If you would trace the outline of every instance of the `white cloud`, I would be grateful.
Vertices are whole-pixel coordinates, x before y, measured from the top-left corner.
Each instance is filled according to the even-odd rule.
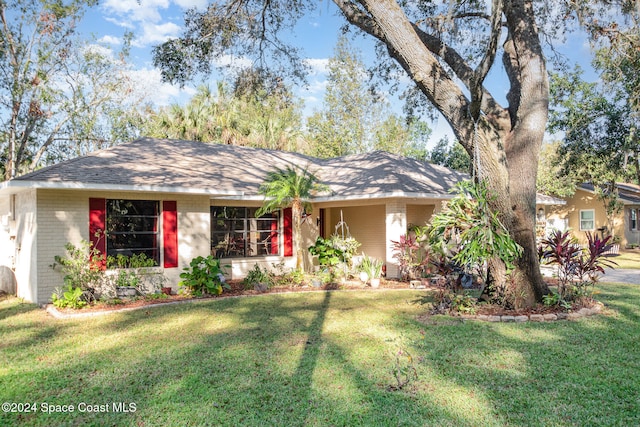
[[[98,42],[111,45],[118,45],[122,44],[122,40],[118,37],[107,35],[106,35],[97,40],[99,41]]]
[[[182,103],[191,98],[195,92],[194,88],[186,86],[182,88],[162,81],[160,70],[153,68],[151,69],[147,68],[143,69],[133,70],[129,71],[129,78],[131,79],[133,87],[140,91],[139,96],[144,96],[156,105],[160,107],[169,105],[175,103]]]
[[[304,60],[306,64],[310,67],[310,75],[317,75],[328,74],[328,66],[329,58],[308,58]]]
[[[171,22],[160,24],[147,23],[142,26],[143,30],[142,35],[138,36],[133,43],[136,47],[144,47],[151,44],[162,43],[169,39],[177,37],[181,31],[181,27]]]
[[[167,9],[169,6],[169,0],[106,0],[102,6],[106,12],[128,18],[129,21],[146,22],[159,22],[161,19],[160,9]]]
[[[208,2],[207,0],[174,0],[175,4],[177,5],[183,9],[197,8],[199,10],[203,10],[207,8]]]
[[[308,93],[313,93],[315,94],[320,93],[324,93],[326,89],[328,83],[326,79],[314,79],[306,86],[304,91]]]

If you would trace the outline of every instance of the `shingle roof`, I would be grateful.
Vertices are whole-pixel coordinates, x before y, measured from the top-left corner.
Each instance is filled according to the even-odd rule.
[[[640,186],[635,184],[625,183],[616,183],[620,200],[625,204],[630,205],[635,205],[640,204]],[[595,192],[595,186],[590,183],[582,183],[577,187],[591,192]]]
[[[434,165],[380,151],[325,160],[307,156],[296,153],[190,141],[144,138],[44,168],[11,181],[3,186],[20,186],[62,188],[86,188],[190,192],[231,196],[258,197],[258,189],[269,171],[292,164],[307,168],[318,176],[331,190],[331,196],[319,195],[321,199],[370,198],[390,196],[421,197],[447,197],[449,189],[459,180],[468,179],[467,175]]]

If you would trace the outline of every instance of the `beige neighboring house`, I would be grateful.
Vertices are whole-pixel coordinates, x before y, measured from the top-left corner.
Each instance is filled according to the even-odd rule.
[[[608,220],[604,204],[597,196],[594,186],[590,184],[580,184],[576,190],[574,196],[566,199],[566,204],[550,206],[545,212],[545,218],[548,228],[566,230],[570,229],[575,237],[582,243],[586,243],[586,232],[609,235]],[[612,234],[620,238],[621,247],[640,244],[640,186],[632,184],[617,183],[616,186],[623,209],[618,213],[612,216]]]
[[[346,222],[350,234],[362,244],[359,250],[385,261],[389,278],[397,275],[390,243],[405,233],[409,224],[425,224],[446,199],[452,198],[449,191],[455,183],[469,177],[446,168],[378,151],[366,154],[323,160],[294,153],[216,144],[144,138],[57,164],[0,184],[0,279],[3,289],[15,289],[19,297],[38,303],[49,302],[54,289],[62,284],[61,274],[50,267],[56,255],[64,255],[67,241],[77,245],[83,240],[92,241],[106,255],[144,253],[156,260],[158,266],[175,288],[182,270],[196,256],[213,254],[231,267],[227,271],[229,278],[242,278],[256,263],[270,268],[280,263],[293,268],[291,215],[290,208],[258,219],[254,212],[264,200],[257,190],[269,171],[292,164],[307,168],[331,189],[313,198],[313,211],[307,213],[303,226],[302,248],[310,246],[318,235],[331,236],[340,221]],[[306,258],[305,267],[310,268],[312,259]]]

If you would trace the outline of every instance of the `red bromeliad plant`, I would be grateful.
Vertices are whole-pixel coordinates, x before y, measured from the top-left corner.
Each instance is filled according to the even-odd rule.
[[[607,257],[607,253],[610,249],[612,245],[609,243],[613,236],[608,236],[601,240],[595,234],[587,233],[588,244],[584,256],[580,257],[577,262],[576,274],[583,283],[587,277],[592,282],[596,282],[598,273],[605,274],[604,268],[614,268],[618,263]]]
[[[542,241],[539,250],[540,258],[548,264],[558,265],[558,293],[563,300],[568,296],[569,284],[575,285],[581,291],[585,286],[595,283],[599,274],[605,274],[605,267],[613,267],[617,264],[612,260],[606,258],[606,252],[612,247],[609,243],[611,236],[601,239],[590,233],[586,233],[588,244],[584,250],[577,244],[572,241],[569,232],[556,230],[548,237]]]
[[[398,241],[391,241],[394,253],[393,257],[397,260],[402,280],[406,280],[421,267],[425,267],[429,260],[428,250],[422,247],[414,235],[406,234],[405,235],[401,235]]]

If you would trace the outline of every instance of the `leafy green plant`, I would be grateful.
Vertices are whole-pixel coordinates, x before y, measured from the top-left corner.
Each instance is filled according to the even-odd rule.
[[[359,267],[362,272],[367,273],[368,279],[381,278],[382,272],[383,262],[373,257],[370,257],[363,253],[362,261]]]
[[[104,256],[95,248],[93,244],[83,239],[78,247],[69,242],[65,245],[66,257],[55,255],[54,262],[51,266],[54,270],[59,266],[64,275],[63,280],[68,289],[80,289],[81,296],[87,303],[94,300],[94,291],[104,279],[104,272],[102,267],[102,263]],[[55,295],[60,299],[64,299],[61,292]]]
[[[468,181],[464,181],[457,184],[455,188],[457,195],[446,203],[441,211],[432,217],[429,232],[430,244],[433,249],[448,257],[458,265],[463,266],[475,266],[479,269],[486,259],[497,257],[509,266],[521,253],[522,249],[513,239],[498,217],[497,213],[493,212],[489,206],[491,199],[486,183],[482,181],[476,184]]]
[[[584,251],[580,246],[573,242],[569,231],[564,232],[557,230],[550,234],[547,238],[542,240],[538,250],[541,260],[549,264],[557,266],[558,288],[558,293],[561,301],[577,296],[588,296],[587,288],[594,285],[598,278],[598,274],[604,274],[606,267],[613,268],[617,265],[613,260],[607,258],[606,252],[610,249],[611,236],[601,239],[591,233],[587,233],[587,246]]]
[[[199,256],[191,260],[189,267],[183,268],[184,272],[180,274],[181,280],[178,285],[185,288],[194,296],[211,295],[218,295],[222,293],[223,289],[230,289],[224,278],[223,271],[219,260],[210,255],[206,257]]]
[[[256,263],[253,268],[249,271],[243,281],[245,288],[253,288],[257,284],[261,284],[267,288],[271,287],[273,284],[273,280],[272,276],[267,269],[261,269],[259,265]]]
[[[343,261],[344,254],[342,250],[334,246],[333,242],[329,239],[325,239],[320,236],[319,235],[314,244],[308,248],[311,255],[318,256],[318,261],[321,266],[334,267]]]
[[[570,309],[572,307],[570,302],[564,300],[560,294],[555,292],[551,292],[548,294],[544,295],[542,299],[545,306],[560,306],[566,309]]]
[[[350,236],[346,237],[343,237],[337,234],[335,234],[330,237],[329,241],[331,246],[341,252],[340,257],[342,262],[344,262],[347,266],[351,266],[353,257],[357,252],[358,248],[362,245],[356,239]]]
[[[157,266],[156,262],[153,258],[149,258],[145,253],[140,253],[138,254],[134,254],[130,256],[126,256],[121,254],[115,256],[108,256],[106,262],[107,268],[115,268],[124,269],[135,268],[133,269],[151,267]]]
[[[52,295],[52,301],[53,305],[59,308],[68,308],[79,309],[85,307],[88,303],[83,298],[83,292],[82,288],[78,287],[74,287],[68,284],[66,292],[58,288],[55,289]]]

